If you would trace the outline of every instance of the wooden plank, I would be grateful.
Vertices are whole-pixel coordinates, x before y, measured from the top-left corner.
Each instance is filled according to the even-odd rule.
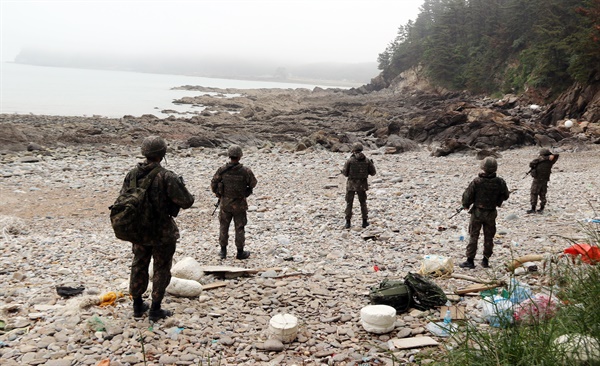
[[[429,346],[436,346],[440,344],[432,338],[427,336],[417,337],[396,339],[392,339],[391,341],[395,348],[400,349],[408,349]]]
[[[228,283],[224,281],[219,281],[221,282],[216,282],[204,285],[202,287],[203,290],[210,290],[216,288],[227,286]]]
[[[468,286],[464,288],[455,290],[455,294],[461,295],[473,292],[479,292],[499,287],[501,285],[499,284],[482,285],[476,284],[474,285]]]
[[[465,318],[465,307],[463,306],[441,306],[440,311],[440,320],[443,320],[445,316],[447,310],[450,309],[451,316],[452,320],[464,320]]]

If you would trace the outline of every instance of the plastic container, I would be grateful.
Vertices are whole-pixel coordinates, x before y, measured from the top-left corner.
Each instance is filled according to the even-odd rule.
[[[450,309],[446,310],[446,313],[443,319],[443,323],[446,325],[450,325],[452,322],[452,318]]]
[[[459,241],[464,241],[466,236],[466,232],[464,228],[461,228],[461,233],[459,237]]]

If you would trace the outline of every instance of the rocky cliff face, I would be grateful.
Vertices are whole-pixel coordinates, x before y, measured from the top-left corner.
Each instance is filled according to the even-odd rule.
[[[599,93],[594,88],[582,88],[547,109],[543,106],[523,104],[517,96],[507,96],[500,100],[474,97],[468,94],[431,88],[417,74],[404,76],[391,87],[378,91],[370,91],[368,86],[350,90],[332,89],[267,89],[253,90],[221,89],[187,86],[181,88],[219,93],[215,94],[183,98],[174,102],[204,107],[191,117],[174,115],[164,120],[148,114],[140,117],[125,116],[120,119],[18,115],[0,115],[0,142],[3,149],[23,149],[31,142],[41,145],[90,143],[95,144],[136,144],[149,134],[159,134],[174,142],[178,148],[226,146],[233,143],[258,149],[276,147],[281,150],[298,151],[310,148],[345,152],[353,142],[360,141],[369,148],[382,148],[387,153],[398,153],[423,147],[431,148],[433,155],[446,155],[456,151],[502,150],[529,145],[551,146],[564,145],[581,145],[600,142],[600,125],[596,122],[577,123],[570,129],[564,127],[562,110],[567,107],[583,111],[581,115],[597,119]],[[579,107],[570,104],[573,99],[588,100],[591,95],[594,103],[580,103]]]

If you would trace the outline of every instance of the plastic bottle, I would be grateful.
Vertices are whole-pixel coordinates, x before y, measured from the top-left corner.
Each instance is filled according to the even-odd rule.
[[[460,241],[464,241],[466,236],[466,232],[464,228],[461,228],[461,233],[459,237],[459,239]]]
[[[449,308],[447,311],[446,309],[446,313],[443,319],[444,324],[445,326],[449,326],[451,324],[452,320],[451,312]]]

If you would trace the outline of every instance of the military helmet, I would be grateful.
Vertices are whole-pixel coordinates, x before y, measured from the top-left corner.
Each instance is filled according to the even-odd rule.
[[[167,149],[167,144],[165,140],[159,136],[148,136],[143,140],[141,150],[142,154],[147,158],[161,158],[165,156]]]
[[[495,158],[491,157],[486,157],[488,158],[485,158],[481,165],[481,169],[486,173],[495,173],[497,170],[497,162]]]
[[[241,147],[237,145],[231,145],[228,149],[228,156],[231,158],[241,158],[243,154],[242,151]]]
[[[547,156],[552,155],[551,151],[549,149],[545,148],[544,148],[539,151],[539,155],[543,156]]]
[[[358,152],[363,151],[363,145],[361,143],[357,142],[352,145],[352,151],[356,151]]]

